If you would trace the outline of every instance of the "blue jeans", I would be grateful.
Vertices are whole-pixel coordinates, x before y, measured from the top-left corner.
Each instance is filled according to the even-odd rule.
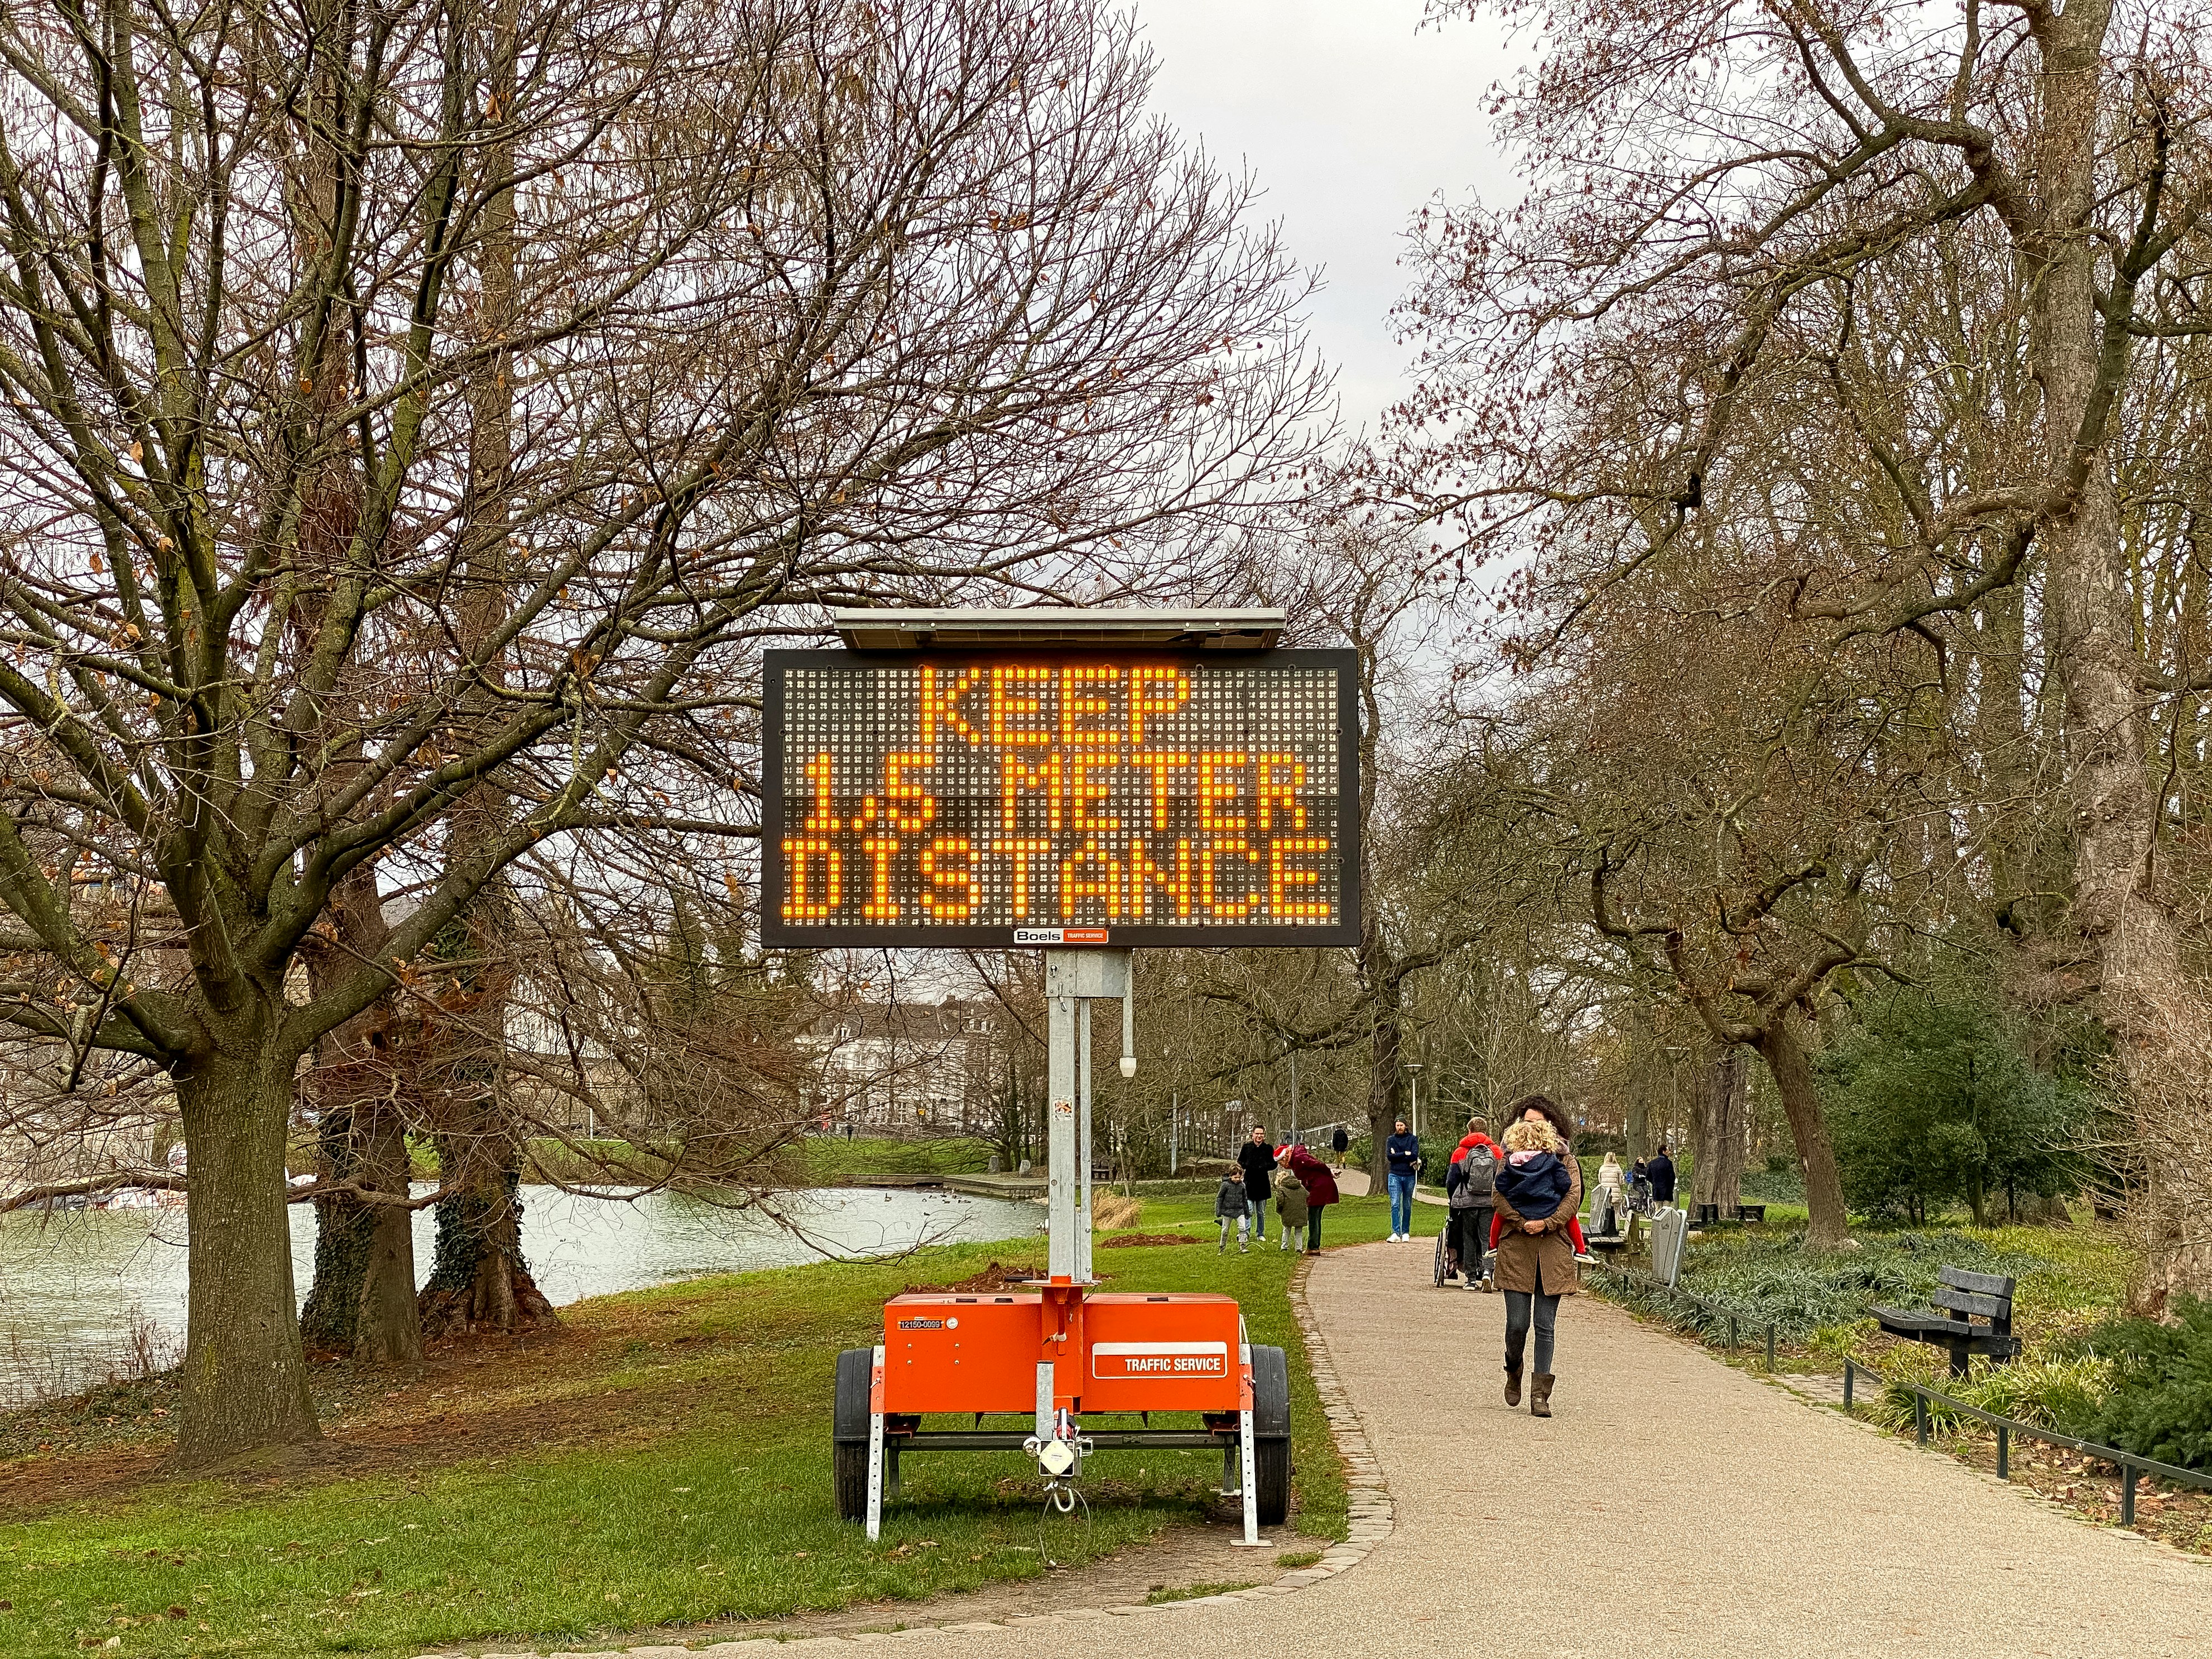
[[[1401,1173],[1393,1171],[1386,1176],[1390,1204],[1391,1231],[1395,1234],[1410,1234],[1416,1177],[1413,1172]]]
[[[1268,1199],[1250,1199],[1248,1194],[1247,1203],[1248,1212],[1253,1220],[1255,1239],[1263,1244],[1266,1240],[1267,1213]]]

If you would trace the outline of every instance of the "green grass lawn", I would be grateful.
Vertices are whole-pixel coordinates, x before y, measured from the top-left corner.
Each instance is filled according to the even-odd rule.
[[[838,1135],[812,1135],[798,1143],[804,1179],[811,1184],[829,1185],[851,1176],[884,1174],[951,1174],[985,1172],[994,1149],[989,1141],[970,1137],[904,1139],[861,1136],[848,1139]]]
[[[64,1655],[94,1645],[129,1655],[400,1654],[497,1637],[578,1647],[618,1632],[932,1595],[1082,1563],[1207,1516],[1220,1470],[1212,1453],[1101,1453],[1086,1469],[1087,1516],[1045,1517],[1027,1462],[1018,1455],[915,1457],[876,1547],[833,1512],[828,1425],[836,1352],[870,1341],[882,1299],[911,1284],[953,1282],[997,1260],[1031,1261],[1042,1246],[1024,1241],[928,1250],[901,1262],[835,1264],[697,1280],[575,1306],[560,1332],[438,1360],[422,1381],[400,1384],[331,1367],[318,1382],[333,1446],[305,1468],[221,1480],[148,1483],[138,1478],[173,1397],[161,1384],[105,1391],[96,1411],[51,1408],[0,1425],[0,1655]],[[1200,1245],[1100,1249],[1097,1266],[1113,1290],[1220,1290],[1240,1298],[1253,1341],[1284,1346],[1291,1354],[1297,1530],[1323,1540],[1344,1535],[1346,1492],[1285,1293],[1296,1258],[1274,1249],[1217,1255],[1206,1201],[1148,1200],[1140,1227],[1201,1234]],[[1387,1230],[1384,1203],[1358,1199],[1328,1212],[1329,1243],[1377,1238]],[[1418,1224],[1432,1232],[1443,1212],[1423,1205]]]

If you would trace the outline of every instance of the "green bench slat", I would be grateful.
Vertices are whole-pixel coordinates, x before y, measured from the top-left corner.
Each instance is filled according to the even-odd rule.
[[[2009,1324],[2013,1304],[2012,1298],[1953,1289],[1945,1286],[1938,1288],[1930,1299],[1933,1304],[1960,1316],[1978,1315],[1993,1322]]]
[[[1966,1291],[2012,1299],[2018,1282],[2011,1277],[1947,1266],[1940,1267],[1937,1276],[1938,1283]]]

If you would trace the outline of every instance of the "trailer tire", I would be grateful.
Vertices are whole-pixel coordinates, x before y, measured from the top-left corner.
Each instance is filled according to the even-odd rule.
[[[1251,1349],[1255,1471],[1257,1518],[1261,1526],[1279,1526],[1286,1521],[1290,1513],[1291,1474],[1290,1394],[1286,1354],[1280,1347],[1255,1345]]]
[[[838,1515],[842,1522],[864,1521],[866,1512],[868,1465],[868,1445],[864,1442],[857,1444],[840,1442],[833,1447],[834,1481]]]
[[[866,1510],[873,1349],[858,1348],[842,1351],[837,1359],[833,1421],[833,1485],[839,1518],[848,1522],[865,1519]]]
[[[1256,1468],[1256,1519],[1262,1527],[1279,1526],[1288,1520],[1291,1504],[1291,1445],[1288,1440],[1255,1440],[1254,1448]]]

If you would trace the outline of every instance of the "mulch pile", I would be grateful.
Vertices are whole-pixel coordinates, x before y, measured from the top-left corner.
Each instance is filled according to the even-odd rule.
[[[1192,1244],[1202,1242],[1197,1236],[1186,1233],[1163,1233],[1154,1234],[1131,1233],[1113,1235],[1097,1240],[1097,1248],[1105,1249]]]

